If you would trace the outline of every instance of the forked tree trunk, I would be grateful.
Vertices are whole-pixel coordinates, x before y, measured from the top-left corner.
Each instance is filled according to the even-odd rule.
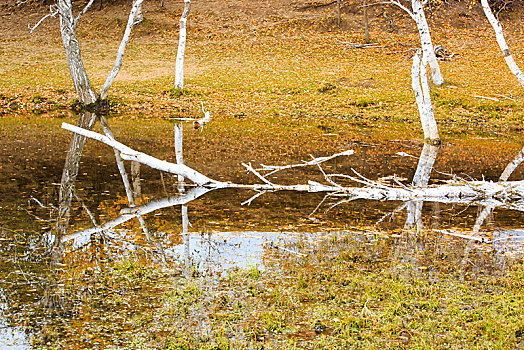
[[[186,42],[186,30],[187,18],[190,10],[191,0],[184,0],[184,10],[180,20],[179,44],[176,58],[175,77],[175,82],[174,87],[177,88],[182,89],[184,85],[184,58]]]
[[[496,39],[503,54],[505,60],[510,70],[515,76],[522,86],[524,87],[524,75],[515,62],[512,56],[505,40],[503,32],[502,27],[497,19],[492,12],[487,0],[481,0],[482,7],[487,18],[494,30],[495,31]]]
[[[71,77],[80,101],[84,104],[90,104],[96,102],[97,98],[96,94],[92,89],[91,84],[82,61],[78,39],[77,39],[74,26],[74,18],[72,12],[72,7],[71,0],[58,0],[58,8],[60,16],[60,26],[63,43]]]
[[[126,28],[118,50],[116,59],[113,68],[107,78],[101,90],[100,95],[100,99],[106,99],[109,88],[112,84],[120,70],[122,64],[125,51],[127,44],[128,44],[132,28],[134,26],[137,12],[141,5],[144,0],[135,0],[131,9],[128,20]]]

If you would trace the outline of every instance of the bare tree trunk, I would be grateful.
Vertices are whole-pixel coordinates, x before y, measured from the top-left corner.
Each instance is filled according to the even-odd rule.
[[[428,24],[425,16],[422,2],[419,0],[412,0],[412,8],[414,17],[417,27],[421,41],[422,48],[426,55],[430,66],[432,77],[433,83],[436,85],[442,85],[444,81],[434,50]]]
[[[184,0],[184,10],[180,20],[179,44],[176,59],[175,78],[175,82],[174,87],[177,88],[182,89],[184,85],[184,58],[186,42],[186,30],[187,18],[190,10],[191,0]]]
[[[135,161],[131,161],[131,176],[133,195],[134,200],[137,201],[141,198],[141,189],[140,168],[140,163]]]
[[[367,4],[367,0],[363,0],[363,18],[364,22],[365,38],[365,43],[368,44],[370,43],[369,27],[368,10]]]
[[[507,181],[516,168],[524,161],[524,147],[517,155],[512,162],[509,163],[501,175],[499,179],[499,181]]]
[[[57,5],[60,15],[60,26],[62,38],[70,73],[72,80],[80,100],[84,104],[90,104],[96,102],[97,98],[96,94],[92,89],[91,84],[82,61],[78,39],[77,39],[74,26],[75,20],[72,13],[72,7],[71,0],[59,0]]]
[[[424,143],[422,152],[421,153],[416,171],[412,181],[412,185],[418,187],[427,186],[429,182],[432,170],[438,153],[439,147]]]
[[[426,72],[427,63],[426,52],[423,52],[422,59],[421,59],[419,50],[413,58],[412,73],[412,86],[418,107],[425,140],[434,145],[440,145],[440,140],[437,124],[434,115]]]
[[[510,70],[515,76],[518,80],[523,87],[524,85],[524,75],[515,62],[512,56],[505,40],[503,32],[502,27],[497,19],[492,12],[487,0],[480,0],[485,14],[488,20],[495,31],[496,39],[503,54],[505,60]]]

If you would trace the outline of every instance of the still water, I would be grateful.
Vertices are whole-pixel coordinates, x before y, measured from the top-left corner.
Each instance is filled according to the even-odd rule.
[[[187,279],[204,276],[211,281],[228,275],[233,271],[254,269],[258,271],[284,265],[288,256],[315,256],[320,244],[342,240],[353,249],[361,246],[372,259],[393,261],[402,264],[409,262],[419,274],[431,279],[448,272],[433,259],[437,254],[461,266],[460,279],[475,278],[476,274],[499,274],[521,254],[524,241],[524,213],[504,206],[490,208],[476,203],[401,202],[353,199],[316,193],[268,192],[254,198],[255,191],[233,189],[203,190],[187,185],[181,190],[176,177],[145,167],[126,164],[137,208],[150,208],[141,215],[135,215],[129,204],[113,151],[89,139],[77,158],[78,174],[72,185],[71,201],[65,210],[59,203],[63,192],[62,176],[70,134],[59,130],[59,122],[27,119],[16,125],[5,121],[0,136],[0,213],[1,287],[0,347],[10,349],[29,349],[57,345],[75,347],[67,339],[94,344],[100,348],[118,348],[132,327],[123,321],[118,340],[80,339],[64,330],[67,324],[76,322],[79,328],[104,325],[99,315],[85,314],[84,302],[97,292],[102,280],[110,279],[115,265],[133,271],[130,260],[154,269],[159,273],[146,282],[147,304],[137,304],[138,310],[156,307],[159,281],[172,275]],[[303,139],[290,141],[284,153],[280,142],[262,140],[259,145],[238,135],[225,139],[217,131],[208,133],[189,130],[185,136],[185,163],[215,179],[240,183],[254,183],[258,179],[246,173],[240,163],[267,164],[298,164],[309,159],[312,152],[316,158],[352,148],[355,155],[339,157],[323,164],[322,171],[348,175],[354,169],[365,178],[374,180],[395,175],[395,181],[409,185],[414,174],[423,144],[414,140],[354,139],[340,136],[337,142],[315,143],[314,148]],[[496,180],[504,168],[520,150],[517,136],[502,138],[487,137],[470,140],[448,140],[438,151],[429,183],[438,184],[454,175],[463,178]],[[116,121],[112,132],[119,141],[158,158],[174,161],[171,124],[147,122],[141,129]],[[285,170],[270,177],[272,182],[287,184],[325,181],[318,167]],[[114,293],[127,283],[115,278],[113,287],[104,287],[103,293]],[[347,248],[334,243],[332,248],[321,253],[335,255]],[[124,309],[123,314],[133,314],[122,293],[122,301],[115,307]],[[524,173],[522,166],[513,171],[512,180],[522,180]],[[68,211],[66,223],[56,221],[61,210]],[[60,245],[54,233],[59,224],[63,237]],[[65,290],[72,280],[77,290]],[[522,208],[522,199],[515,206]]]

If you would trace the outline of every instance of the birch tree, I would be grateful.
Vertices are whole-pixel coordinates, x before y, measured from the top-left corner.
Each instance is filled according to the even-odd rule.
[[[524,87],[524,75],[517,65],[511,53],[504,37],[502,26],[491,10],[488,0],[481,0],[481,4],[484,12],[489,22],[494,30],[497,42],[502,52],[504,58],[510,70],[515,76],[521,85]]]
[[[60,29],[64,48],[71,78],[80,102],[85,105],[94,104],[97,100],[106,98],[108,90],[114,81],[121,67],[126,46],[127,46],[133,25],[136,24],[136,16],[142,4],[143,0],[134,0],[129,16],[127,26],[117,53],[115,63],[105,83],[100,92],[99,99],[92,86],[82,60],[80,45],[76,33],[76,28],[81,17],[86,13],[95,0],[89,1],[76,17],[73,15],[72,0],[58,0],[57,4],[50,6],[50,13],[42,18],[34,27],[29,26],[32,33],[46,18],[51,17],[59,16]]]
[[[186,31],[187,18],[190,10],[191,2],[190,0],[184,0],[184,10],[182,15],[180,19],[179,38],[179,42],[176,59],[175,74],[175,81],[174,88],[183,89],[184,83],[184,58],[186,42]]]
[[[435,85],[442,85],[444,81],[434,50],[429,28],[424,11],[424,4],[428,1],[415,0],[411,0],[411,9],[401,3],[400,0],[387,0],[386,3],[394,4],[395,5],[403,10],[415,21],[421,42],[422,49],[427,58],[431,70],[432,80]]]

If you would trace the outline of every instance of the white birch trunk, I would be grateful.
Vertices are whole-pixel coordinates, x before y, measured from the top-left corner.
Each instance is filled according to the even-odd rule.
[[[493,28],[495,32],[497,42],[503,54],[505,60],[510,70],[515,76],[522,86],[524,87],[524,75],[515,62],[512,56],[505,40],[502,27],[497,19],[492,12],[488,2],[488,0],[481,0],[482,7],[487,18]]]
[[[60,16],[60,29],[69,69],[71,77],[80,101],[84,104],[91,104],[97,101],[97,97],[95,93],[92,89],[91,84],[82,61],[80,49],[78,40],[76,36],[74,25],[75,21],[72,12],[72,7],[71,0],[59,0],[57,5]]]
[[[443,84],[444,80],[434,51],[434,48],[431,37],[428,24],[425,16],[422,2],[419,0],[412,0],[413,17],[416,23],[419,34],[421,41],[421,45],[423,50],[427,57],[430,66],[433,83],[438,86]]]
[[[176,162],[178,164],[183,164],[183,125],[184,124],[180,123],[174,125],[175,152]],[[183,187],[182,183],[184,182],[184,177],[178,174],[179,191],[180,189],[182,193],[183,191]]]
[[[108,90],[111,85],[116,77],[121,67],[126,46],[127,46],[133,25],[135,24],[135,20],[136,14],[143,1],[144,0],[136,0],[133,4],[132,8],[130,12],[125,32],[120,45],[118,51],[114,66],[102,88],[100,94],[100,99],[103,99],[107,97]]]
[[[432,170],[438,153],[439,147],[424,143],[423,148],[416,171],[413,178],[412,185],[418,187],[427,186],[429,182]]]
[[[180,20],[179,44],[176,58],[175,75],[175,81],[174,88],[182,89],[184,85],[184,58],[186,42],[186,30],[187,18],[190,10],[191,0],[184,0],[184,10]]]
[[[430,92],[426,72],[427,63],[425,53],[424,51],[421,59],[420,52],[417,52],[413,58],[412,73],[412,87],[415,94],[415,97],[418,108],[424,135],[424,139],[434,145],[440,144],[440,139],[438,131],[438,127],[434,115],[434,111],[432,105]]]

